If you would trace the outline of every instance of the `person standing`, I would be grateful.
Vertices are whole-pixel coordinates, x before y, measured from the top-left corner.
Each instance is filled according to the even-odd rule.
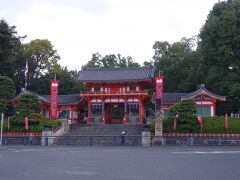
[[[122,131],[121,134],[120,138],[121,136],[121,146],[123,146],[125,142],[125,136],[126,132],[124,131]]]

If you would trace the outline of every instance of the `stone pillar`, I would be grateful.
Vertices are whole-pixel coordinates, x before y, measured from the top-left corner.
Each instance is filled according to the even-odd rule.
[[[162,129],[163,116],[161,110],[159,110],[156,112],[155,123],[155,136],[163,136],[163,127]]]
[[[142,146],[151,146],[151,132],[142,132]]]
[[[53,131],[46,129],[43,131],[42,132],[41,145],[44,146],[52,145],[53,143],[53,139],[51,138],[53,133]]]
[[[163,131],[163,125],[162,127],[163,119],[163,115],[161,110],[157,110],[156,112],[155,123],[155,136],[153,137],[152,144],[155,145],[160,145],[164,144]]]

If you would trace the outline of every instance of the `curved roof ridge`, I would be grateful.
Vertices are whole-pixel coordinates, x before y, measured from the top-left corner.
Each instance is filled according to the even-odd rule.
[[[206,94],[213,98],[217,99],[221,101],[226,101],[226,96],[221,96],[211,92],[204,87],[200,87],[199,89],[193,92],[188,94],[189,95],[182,96],[181,100],[182,99],[186,99],[193,98],[200,94]]]
[[[83,71],[114,71],[125,70],[129,70],[144,69],[150,69],[154,67],[151,66],[143,66],[139,67],[98,67],[100,68],[96,67],[86,67],[81,70]]]

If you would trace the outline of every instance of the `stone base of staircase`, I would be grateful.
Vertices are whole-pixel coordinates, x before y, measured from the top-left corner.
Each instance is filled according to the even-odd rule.
[[[70,129],[67,133],[60,137],[58,139],[54,144],[57,145],[88,145],[86,146],[93,145],[121,145],[121,132],[124,131],[126,132],[124,145],[141,145],[141,134],[143,130],[143,126],[141,125],[132,125],[118,124],[96,125],[90,125],[72,124],[71,126],[70,124]]]

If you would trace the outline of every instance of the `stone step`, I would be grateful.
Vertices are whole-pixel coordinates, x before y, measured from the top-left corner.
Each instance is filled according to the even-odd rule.
[[[59,145],[69,144],[84,145],[88,145],[92,143],[95,144],[101,144],[108,145],[119,144],[120,140],[120,135],[122,131],[126,131],[126,136],[129,136],[129,142],[135,143],[139,141],[136,137],[141,136],[141,132],[143,131],[143,126],[141,125],[134,125],[118,124],[96,125],[87,125],[77,124],[74,124],[70,125],[70,130],[57,140],[54,144]]]
[[[70,126],[70,130],[68,133],[68,135],[119,135],[122,131],[126,131],[128,135],[140,135],[142,131],[142,125],[118,125],[114,124],[113,126],[112,124],[110,125],[72,125]]]

